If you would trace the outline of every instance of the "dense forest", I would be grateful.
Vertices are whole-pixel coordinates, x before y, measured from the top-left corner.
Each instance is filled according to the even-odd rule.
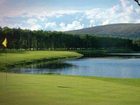
[[[130,49],[136,51],[140,51],[140,40],[134,40],[117,38],[105,37],[98,37],[87,35],[81,35],[83,36],[75,35],[71,35],[66,33],[60,32],[52,32],[40,30],[37,31],[25,30],[18,28],[19,29],[13,28],[3,27],[5,28],[0,28],[0,44],[4,39],[6,37],[8,41],[8,49],[20,49],[37,50],[58,49],[64,49],[68,50],[75,49],[108,49],[112,48],[123,49]],[[3,47],[1,43],[0,47],[0,49],[3,49]]]

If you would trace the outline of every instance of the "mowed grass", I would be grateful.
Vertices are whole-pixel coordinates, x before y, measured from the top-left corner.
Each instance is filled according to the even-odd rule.
[[[14,74],[10,74],[0,73],[0,105],[140,105],[140,79],[118,79],[106,78],[86,77],[67,76],[53,75],[36,75]]]
[[[24,51],[26,52],[12,53],[0,53],[0,68],[2,69],[7,66],[10,65],[18,64],[22,63],[33,62],[37,60],[45,60],[43,59],[50,60],[55,59],[68,58],[79,57],[83,55],[80,54],[75,52],[63,51]]]
[[[20,74],[4,73],[0,73],[0,105],[140,105],[140,79],[119,79],[107,78],[85,77],[72,76],[54,75],[36,75]],[[1,53],[0,56],[0,68],[7,66],[5,65],[9,65],[18,64],[24,62],[34,62],[32,61],[47,59],[47,60],[65,58],[78,57],[82,56],[79,54],[74,52],[48,51],[26,51],[28,52],[16,53],[6,53],[8,54]]]

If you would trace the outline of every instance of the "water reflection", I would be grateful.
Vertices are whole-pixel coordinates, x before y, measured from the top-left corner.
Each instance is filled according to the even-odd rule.
[[[47,63],[42,63],[30,65],[25,67],[17,68],[13,70],[12,71],[20,73],[24,73],[41,74],[47,74],[45,73],[54,74],[52,73],[57,74],[73,75],[90,76],[108,77],[131,78],[140,78],[140,58],[113,58],[109,57],[111,58],[87,58],[81,59],[69,60],[62,62],[62,61]]]
[[[76,67],[76,65],[69,63],[68,63],[61,61],[55,61],[51,62],[45,62],[37,63],[24,66],[26,65],[20,65],[20,67],[15,68],[11,70],[11,72],[20,73],[24,73],[39,74],[61,74],[59,72],[69,68]]]
[[[60,61],[55,61],[53,62],[44,62],[30,65],[26,66],[26,68],[31,68],[35,69],[33,68],[42,69],[47,69],[45,68],[50,69],[55,69],[53,70],[58,69],[68,68],[74,66],[75,66],[75,65],[68,63]]]

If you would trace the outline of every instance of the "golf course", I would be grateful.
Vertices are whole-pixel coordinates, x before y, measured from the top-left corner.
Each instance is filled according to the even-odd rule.
[[[35,75],[27,74],[21,74],[9,73],[1,72],[0,75],[0,105],[86,105],[84,104],[91,105],[139,105],[140,103],[140,83],[140,79],[125,79],[111,78],[93,77],[79,76],[53,75],[49,75],[43,74],[45,75],[33,74]],[[27,52],[1,53],[0,56],[0,64],[1,69],[6,68],[7,65],[22,64],[20,63],[32,62],[40,60],[44,60],[49,61],[52,59],[60,59],[73,58],[82,56],[82,55],[74,52],[62,51],[25,51]]]
[[[140,105],[140,0],[0,0],[0,105]]]

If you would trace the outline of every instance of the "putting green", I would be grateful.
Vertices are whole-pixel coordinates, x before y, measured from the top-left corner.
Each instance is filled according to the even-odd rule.
[[[140,105],[140,79],[117,79],[105,78],[85,77],[67,76],[53,75],[36,75],[14,74],[7,74],[7,77],[5,73],[0,73],[0,105]]]

